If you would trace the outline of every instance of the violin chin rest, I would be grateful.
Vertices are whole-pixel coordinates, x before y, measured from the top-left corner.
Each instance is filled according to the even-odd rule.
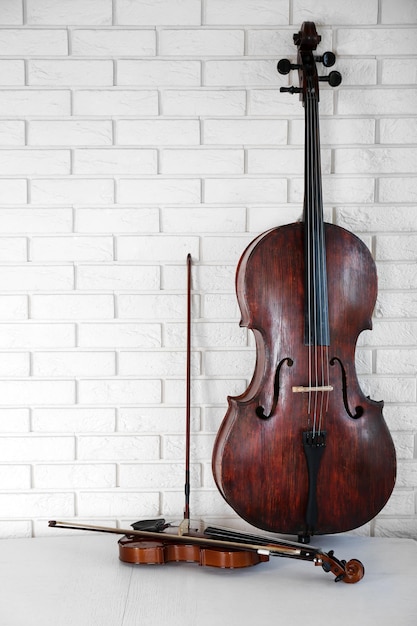
[[[165,518],[160,518],[158,519],[140,520],[130,525],[135,531],[141,531],[162,532],[167,526]]]

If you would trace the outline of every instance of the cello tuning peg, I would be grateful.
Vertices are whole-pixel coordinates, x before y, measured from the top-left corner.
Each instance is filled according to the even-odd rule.
[[[324,55],[315,57],[315,61],[320,62],[322,62],[325,67],[330,67],[334,65],[336,60],[335,54],[332,52],[328,51],[324,53],[322,54]]]
[[[278,62],[277,67],[277,69],[280,74],[287,74],[292,70],[301,68],[300,67],[300,65],[296,64],[292,64],[288,59],[282,59]]]
[[[280,88],[280,92],[287,92],[291,94],[300,93],[301,93],[302,89],[298,87],[290,86],[292,87],[282,87]]]
[[[342,77],[340,73],[337,71],[333,71],[327,76],[325,76],[319,77],[319,80],[323,82],[328,82],[331,87],[336,87],[340,85],[342,81]]]

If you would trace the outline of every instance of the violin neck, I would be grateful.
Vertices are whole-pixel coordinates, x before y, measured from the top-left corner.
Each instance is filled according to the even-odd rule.
[[[315,346],[329,346],[330,340],[327,283],[326,256],[323,210],[320,149],[318,97],[313,88],[307,95],[305,103],[305,140],[304,201],[305,250],[306,284],[305,323],[305,344]]]

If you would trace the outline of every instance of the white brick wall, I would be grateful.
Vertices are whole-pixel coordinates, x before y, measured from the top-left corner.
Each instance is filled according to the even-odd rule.
[[[380,287],[373,330],[361,336],[357,367],[364,390],[376,399],[385,399],[385,417],[397,445],[399,465],[397,488],[383,513],[359,532],[366,534],[417,536],[417,108],[417,3],[409,0],[134,0],[1,0],[0,5],[0,536],[51,535],[46,523],[49,518],[78,516],[113,526],[149,516],[181,516],[183,497],[186,254],[193,256],[192,514],[220,522],[235,517],[216,490],[209,467],[213,440],[226,408],[226,397],[246,390],[255,360],[253,336],[240,327],[234,284],[235,267],[246,245],[262,230],[299,219],[303,189],[303,111],[298,99],[278,91],[288,80],[275,72],[278,58],[296,56],[292,36],[304,19],[314,19],[323,38],[319,50],[334,49],[344,81],[338,90],[321,89],[323,168],[326,218],[357,233],[371,248],[377,261]]]

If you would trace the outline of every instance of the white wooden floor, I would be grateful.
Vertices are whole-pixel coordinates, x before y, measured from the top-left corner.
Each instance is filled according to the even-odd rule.
[[[89,535],[55,536],[48,538],[4,540],[0,543],[0,626],[226,626],[324,625],[348,626],[417,626],[417,541],[406,539],[366,538],[341,535],[315,538],[314,544],[327,551],[334,549],[336,558],[349,560],[356,557],[365,565],[365,577],[357,584],[333,583],[334,577],[312,563],[283,558],[275,558],[251,568],[239,570],[223,570],[184,563],[159,566],[149,565],[129,565],[118,561],[117,536],[93,534]]]

